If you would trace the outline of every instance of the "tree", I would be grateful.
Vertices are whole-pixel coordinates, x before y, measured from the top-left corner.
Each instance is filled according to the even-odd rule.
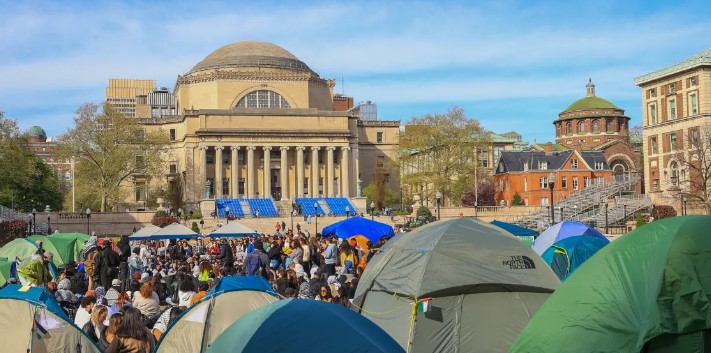
[[[641,212],[639,213],[637,213],[636,222],[636,227],[638,228],[648,223],[647,222],[647,221]]]
[[[0,165],[4,166],[0,170],[0,204],[26,212],[36,209],[42,211],[47,204],[54,210],[62,209],[62,197],[57,180],[51,168],[33,154],[27,151],[28,140],[26,135],[21,133],[15,120],[5,118],[4,114],[0,111]]]
[[[466,117],[463,109],[454,107],[445,114],[428,114],[421,117],[415,117],[405,125],[405,129],[400,138],[400,147],[398,161],[402,175],[401,182],[409,190],[422,190],[421,199],[433,199],[437,190],[442,193],[444,200],[457,203],[476,178],[474,174],[476,160],[475,151],[488,148],[489,142],[489,136],[476,119]]]
[[[496,206],[494,198],[495,190],[495,186],[492,179],[482,179],[477,182],[477,188],[478,198],[475,199],[474,194],[474,190],[473,188],[464,193],[461,198],[461,205],[473,207],[475,204],[479,206]]]
[[[74,118],[75,126],[59,137],[59,154],[67,158],[74,157],[78,160],[76,167],[75,184],[91,185],[91,189],[87,191],[93,198],[98,199],[101,211],[106,211],[109,200],[118,202],[128,195],[121,195],[121,184],[132,180],[144,180],[147,186],[149,179],[160,174],[164,164],[162,151],[169,143],[167,134],[162,130],[146,132],[136,119],[126,117],[115,109],[111,104],[105,102],[100,110],[98,105],[87,103],[79,107]]]
[[[395,197],[393,193],[390,189],[386,187],[384,181],[384,177],[379,179],[378,174],[382,177],[382,173],[379,173],[376,169],[375,177],[374,181],[370,183],[367,187],[362,190],[362,194],[366,199],[371,201],[375,203],[377,209],[382,209],[389,206],[393,205],[395,201]],[[370,205],[368,202],[368,209]]]
[[[706,125],[686,133],[686,138],[682,140],[686,146],[677,147],[677,152],[673,155],[673,159],[678,163],[678,170],[672,169],[672,174],[675,174],[679,181],[679,185],[682,189],[678,196],[685,196],[692,203],[700,204],[707,214],[711,214],[711,125]]]
[[[513,206],[520,206],[524,204],[520,195],[519,195],[517,191],[513,196],[512,203]]]

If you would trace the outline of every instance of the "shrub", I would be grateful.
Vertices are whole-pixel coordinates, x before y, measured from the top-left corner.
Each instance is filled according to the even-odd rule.
[[[417,217],[423,217],[428,218],[432,216],[432,214],[428,207],[422,206],[417,210]]]
[[[524,204],[520,195],[517,192],[513,195],[512,206],[520,206]]]
[[[18,220],[14,220],[10,221],[4,221],[0,222],[0,246],[3,246],[11,241],[15,239],[24,237],[27,232],[28,223],[26,221]]]
[[[194,212],[192,215],[192,216],[188,213],[182,215],[183,219],[187,220],[190,219],[201,219],[203,218],[202,213],[198,212]]]
[[[636,227],[638,228],[646,224],[647,222],[647,221],[644,216],[640,213],[638,213],[636,219]]]
[[[200,230],[198,226],[198,223],[196,222],[192,222],[191,229],[193,231],[196,233],[200,234]]]
[[[666,205],[659,205],[654,208],[652,217],[653,216],[655,220],[659,220],[663,219],[677,216],[676,210],[672,206]]]
[[[163,211],[158,211],[154,214],[154,218],[159,217],[166,217],[170,216],[167,212],[162,210]]]
[[[151,222],[152,224],[161,228],[174,223],[176,222],[176,218],[174,217],[166,216],[168,217],[154,217]]]

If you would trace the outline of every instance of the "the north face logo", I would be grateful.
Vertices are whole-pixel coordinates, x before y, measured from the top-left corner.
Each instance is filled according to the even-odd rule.
[[[509,266],[510,269],[535,269],[535,265],[534,261],[530,258],[526,256],[511,256],[510,260],[504,260],[503,263],[504,266]]]

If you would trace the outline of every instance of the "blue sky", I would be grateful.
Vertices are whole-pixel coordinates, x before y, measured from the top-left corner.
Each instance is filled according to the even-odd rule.
[[[0,109],[25,128],[40,124],[50,136],[57,136],[71,126],[75,109],[84,102],[101,102],[109,78],[156,79],[159,86],[173,87],[177,77],[220,46],[242,40],[270,41],[289,50],[325,78],[338,78],[337,92],[341,92],[343,76],[346,96],[377,102],[380,119],[406,121],[413,116],[442,112],[454,106],[463,107],[469,116],[479,119],[486,128],[496,132],[519,131],[528,142],[553,140],[552,120],[572,102],[584,96],[587,79],[591,77],[597,86],[597,94],[626,110],[634,125],[641,123],[641,93],[631,80],[636,76],[664,68],[711,46],[711,7],[707,1],[535,1],[339,2],[285,2],[211,1],[179,3],[169,1],[41,2],[0,0],[4,15],[0,27]]]

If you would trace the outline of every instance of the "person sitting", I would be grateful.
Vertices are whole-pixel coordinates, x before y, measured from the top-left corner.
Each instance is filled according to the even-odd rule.
[[[150,321],[155,321],[161,313],[160,308],[160,301],[158,296],[154,290],[153,283],[150,281],[146,281],[141,287],[137,295],[134,293],[133,306]]]
[[[178,306],[182,306],[186,307],[191,305],[193,297],[196,293],[196,290],[194,282],[187,274],[186,277],[180,282],[178,290],[178,297],[179,301]]]
[[[83,327],[86,323],[90,321],[92,311],[96,303],[96,297],[88,295],[82,298],[80,307],[77,311],[74,322],[77,327]]]
[[[200,282],[198,286],[198,291],[193,297],[190,304],[195,304],[206,296],[209,289],[209,284],[206,280],[205,282]]]
[[[106,319],[108,314],[108,310],[106,306],[96,306],[93,310],[89,321],[82,328],[86,335],[104,351],[108,346],[103,346],[101,341],[106,342],[105,335],[105,329],[104,322]]]
[[[142,319],[141,312],[135,308],[126,308],[123,321],[118,327],[114,338],[104,353],[140,353],[153,352],[155,345],[155,339],[151,332],[144,326]]]
[[[113,279],[111,284],[111,288],[107,291],[104,297],[105,297],[107,301],[107,305],[109,306],[113,305],[121,292],[122,283],[121,280],[117,279]]]
[[[187,309],[185,306],[179,306],[175,307],[171,307],[165,310],[158,319],[153,327],[152,333],[157,342],[162,335],[167,329],[170,325],[181,313]]]
[[[119,326],[123,321],[123,312],[117,312],[110,316],[109,323],[104,333],[105,341],[105,345],[108,349],[108,347],[115,337],[116,332]]]
[[[75,294],[71,290],[71,282],[68,278],[63,278],[57,286],[57,290],[55,293],[55,298],[60,305],[64,306],[66,305],[73,306],[78,300]]]

